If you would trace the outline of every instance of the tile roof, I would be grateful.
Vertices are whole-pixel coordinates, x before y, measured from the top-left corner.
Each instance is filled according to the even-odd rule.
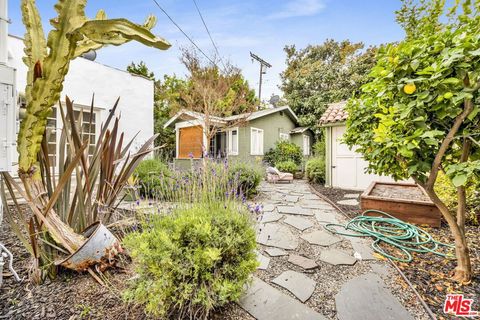
[[[330,123],[341,122],[345,121],[347,119],[348,115],[344,108],[347,102],[348,101],[340,101],[340,102],[329,104],[326,111],[324,112],[319,121],[320,126],[321,125]]]

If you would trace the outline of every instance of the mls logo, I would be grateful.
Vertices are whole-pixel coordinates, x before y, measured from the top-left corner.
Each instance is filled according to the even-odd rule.
[[[463,294],[447,294],[443,310],[447,314],[452,314],[456,316],[471,317],[475,317],[480,315],[479,312],[472,310],[472,305],[474,301],[473,299],[466,299]]]

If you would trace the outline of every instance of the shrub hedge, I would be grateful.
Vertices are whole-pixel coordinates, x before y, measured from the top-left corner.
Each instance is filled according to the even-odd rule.
[[[300,147],[294,143],[287,140],[283,140],[276,143],[275,147],[266,152],[264,156],[264,161],[270,165],[274,166],[277,163],[287,161],[293,161],[296,165],[300,165],[304,156]]]
[[[275,163],[275,166],[278,170],[282,172],[286,172],[294,174],[297,172],[298,167],[296,163],[292,161],[283,161]]]
[[[141,162],[135,170],[133,175],[137,179],[139,186],[140,195],[144,197],[150,197],[154,196],[157,189],[164,184],[164,180],[171,176],[171,173],[167,165],[158,159],[148,159]]]
[[[163,318],[194,319],[206,319],[214,308],[220,307],[229,302],[238,300],[242,293],[251,273],[255,271],[258,264],[255,253],[256,239],[253,223],[246,208],[231,201],[225,202],[220,201],[207,203],[197,203],[185,208],[177,208],[172,214],[150,216],[150,222],[143,227],[143,232],[129,234],[124,240],[125,247],[129,250],[139,276],[128,290],[123,294],[127,301],[144,304],[147,313]]]
[[[306,162],[305,171],[307,178],[310,182],[317,183],[324,183],[325,181],[325,161],[323,157],[315,157],[317,158],[312,158],[310,159]]]

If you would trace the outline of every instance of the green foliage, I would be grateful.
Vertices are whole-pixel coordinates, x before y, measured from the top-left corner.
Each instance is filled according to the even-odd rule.
[[[325,110],[327,104],[350,98],[366,81],[366,77],[375,62],[375,48],[369,48],[363,52],[364,43],[353,43],[348,40],[340,42],[333,40],[327,40],[321,45],[310,45],[303,49],[298,49],[294,46],[285,46],[287,69],[281,73],[282,83],[281,87],[288,104],[299,117],[302,125],[314,128],[317,124],[318,120]]]
[[[363,86],[360,98],[350,100],[347,107],[349,116],[345,141],[349,146],[359,146],[358,150],[369,164],[369,171],[386,175],[391,175],[396,179],[404,179],[411,176],[422,183],[427,181],[435,158],[449,131],[456,127],[455,121],[460,121],[455,137],[449,145],[441,161],[441,165],[455,185],[465,185],[480,169],[478,142],[472,144],[468,161],[460,163],[460,151],[466,140],[460,137],[475,141],[480,133],[478,123],[480,119],[480,93],[480,19],[478,1],[472,9],[468,1],[462,3],[468,7],[462,10],[468,14],[451,12],[449,24],[442,24],[439,17],[432,22],[430,12],[435,11],[442,1],[425,2],[428,10],[416,15],[416,27],[422,34],[411,32],[408,38],[397,44],[392,44],[382,47],[379,51],[376,64],[371,73],[370,82]]]
[[[312,148],[313,150],[313,154],[317,157],[322,157],[324,158],[326,154],[326,142],[324,137],[320,138],[322,139],[317,140],[314,144]]]
[[[307,179],[311,182],[320,184],[325,182],[325,161],[323,157],[316,157],[310,159],[306,162],[305,171]]]
[[[155,76],[154,73],[149,70],[144,61],[141,61],[137,64],[134,62],[127,66],[127,71],[133,74],[139,75],[149,79],[151,80],[155,80]]]
[[[282,161],[275,163],[275,166],[279,171],[284,172],[292,173],[293,174],[297,172],[298,170],[298,165],[294,162],[290,160],[288,161]]]
[[[263,176],[263,170],[257,166],[253,164],[241,162],[237,162],[230,166],[229,165],[228,172],[229,180],[235,181],[235,183],[238,187],[239,191],[246,196],[249,197],[257,193],[257,189]]]
[[[164,183],[168,183],[171,173],[167,165],[160,160],[155,158],[156,159],[149,159],[142,161],[134,171],[134,176],[139,184],[140,188],[140,194],[144,197],[152,197],[156,194],[156,190],[158,190]]]
[[[480,209],[480,180],[476,177],[467,187],[466,191],[467,195],[466,216],[466,222],[473,225],[479,225]],[[456,187],[452,183],[448,177],[442,172],[439,175],[435,184],[435,191],[439,197],[450,210],[451,212],[455,212],[458,204],[457,191]]]
[[[276,165],[276,163],[287,161],[293,161],[296,165],[300,165],[304,156],[300,147],[294,143],[287,140],[283,140],[277,142],[274,147],[265,153],[264,158],[265,162],[271,165]]]
[[[184,319],[188,318],[205,319],[213,309],[239,299],[250,276],[256,270],[257,264],[255,251],[256,245],[256,236],[250,216],[244,207],[228,201],[222,202],[198,203],[189,207],[176,209],[172,214],[148,216],[150,221],[143,226],[143,232],[130,234],[124,240],[124,244],[129,250],[135,264],[139,277],[124,295],[127,301],[144,304],[147,312],[159,317]]]

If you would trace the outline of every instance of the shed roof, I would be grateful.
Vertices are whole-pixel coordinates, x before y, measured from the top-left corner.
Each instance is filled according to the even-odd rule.
[[[346,120],[348,116],[348,114],[345,109],[345,108],[347,101],[342,101],[338,102],[329,104],[326,110],[321,117],[319,121],[320,126],[321,125],[325,125],[331,123],[342,122]]]

